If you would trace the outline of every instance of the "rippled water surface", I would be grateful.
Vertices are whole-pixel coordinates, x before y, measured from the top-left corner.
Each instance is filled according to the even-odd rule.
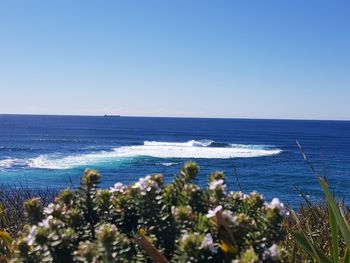
[[[25,184],[32,188],[45,187],[61,188],[70,186],[70,179],[77,185],[84,168],[89,167],[98,169],[103,175],[102,186],[109,186],[118,181],[129,183],[144,175],[154,173],[163,173],[169,181],[186,160],[194,160],[200,164],[201,172],[197,180],[198,184],[204,185],[208,174],[216,170],[224,171],[227,175],[229,188],[238,190],[233,172],[234,166],[244,191],[249,192],[255,190],[263,193],[268,199],[277,196],[286,202],[294,205],[301,201],[297,188],[312,198],[320,197],[321,193],[315,179],[303,161],[295,142],[298,139],[321,174],[326,173],[331,185],[341,195],[346,194],[350,184],[350,122],[332,121],[251,120],[245,119],[214,119],[115,117],[47,116],[0,115],[0,184]]]

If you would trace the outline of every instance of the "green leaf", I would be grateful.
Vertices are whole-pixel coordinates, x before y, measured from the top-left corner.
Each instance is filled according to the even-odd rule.
[[[12,238],[10,235],[10,234],[3,230],[0,230],[0,240],[3,240],[4,243],[8,250],[9,249],[11,252],[11,247],[13,239]]]
[[[346,263],[350,263],[350,252],[349,248],[346,248],[346,249],[343,262]]]
[[[294,245],[292,253],[292,257],[290,262],[293,263],[297,262],[296,261],[296,245]]]
[[[332,241],[332,255],[334,263],[338,263],[339,261],[339,241],[337,223],[334,214],[331,208],[330,209],[330,205],[328,205],[329,221],[331,231]]]
[[[305,251],[306,252],[312,257],[314,257],[314,253],[309,243],[309,242],[306,237],[303,233],[291,231],[291,234],[298,243]]]
[[[319,175],[316,170],[308,159],[306,155],[298,141],[297,140],[297,144],[302,154],[304,159],[313,173],[317,178],[320,184],[325,195],[326,200],[328,208],[330,216],[330,220],[332,235],[332,253],[333,259],[338,252],[338,259],[339,257],[339,247],[337,250],[338,244],[334,244],[339,239],[335,239],[335,235],[339,235],[335,232],[338,230],[334,227],[334,222],[335,220],[344,240],[348,250],[350,247],[350,228],[341,211],[336,201],[330,191],[327,183],[326,176],[322,179]],[[338,260],[334,262],[338,262]]]
[[[312,257],[318,262],[321,263],[332,263],[332,260],[327,257],[320,249],[312,244],[308,239],[304,233],[291,231],[291,233],[292,235],[302,248]]]
[[[339,207],[330,191],[329,190],[328,185],[324,180],[319,177],[318,179],[321,186],[325,194],[327,204],[330,208],[333,214],[341,233],[348,248],[350,248],[350,230],[349,226],[347,222],[344,218],[341,211],[340,211]]]

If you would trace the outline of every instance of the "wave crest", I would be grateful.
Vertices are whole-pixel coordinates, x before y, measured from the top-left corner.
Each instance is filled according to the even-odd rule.
[[[241,158],[248,158],[278,155],[282,150],[279,149],[267,148],[261,145],[234,145],[234,144],[223,147],[227,144],[221,144],[221,146],[214,146],[216,142],[209,140],[204,140],[198,141],[192,140],[185,142],[169,142],[145,141],[143,145],[123,146],[115,148],[111,151],[103,151],[78,155],[74,155],[63,157],[57,157],[46,155],[41,155],[28,161],[27,165],[33,168],[56,169],[65,169],[92,164],[113,161],[129,157],[129,158],[141,156],[146,156],[167,159],[165,158],[204,159],[218,159]]]
[[[189,140],[191,141],[183,142],[167,142],[149,141],[144,141],[144,146],[163,146],[182,147],[206,147],[211,145],[211,144],[215,142],[211,140],[202,140],[196,141],[198,140]]]
[[[11,168],[15,166],[21,165],[22,164],[22,160],[17,158],[8,158],[0,160],[0,170],[3,170]]]

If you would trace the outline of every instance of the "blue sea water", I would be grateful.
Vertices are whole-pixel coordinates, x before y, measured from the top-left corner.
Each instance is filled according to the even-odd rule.
[[[331,186],[340,195],[345,195],[350,186],[350,122],[340,121],[264,120],[242,119],[167,118],[133,117],[50,116],[19,115],[0,115],[0,184],[23,185],[33,188],[62,188],[69,187],[72,181],[74,185],[78,185],[80,177],[86,167],[98,169],[102,174],[102,186],[107,187],[119,181],[126,183],[130,183],[145,175],[155,173],[163,173],[169,182],[187,160],[195,160],[200,166],[201,171],[196,182],[202,186],[206,184],[207,175],[214,171],[222,171],[226,173],[228,187],[232,190],[239,190],[233,171],[234,166],[244,192],[259,191],[268,199],[276,197],[293,206],[302,201],[297,188],[311,199],[319,199],[322,194],[315,178],[306,165],[296,145],[296,139],[302,144],[306,153],[322,175],[326,173]]]

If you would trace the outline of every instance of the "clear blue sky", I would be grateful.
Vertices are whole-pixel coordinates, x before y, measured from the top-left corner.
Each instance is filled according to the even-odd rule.
[[[330,119],[350,119],[350,1],[298,0],[288,1],[274,0],[241,1],[227,0],[212,1],[198,0],[154,1],[150,0],[98,1],[77,0],[37,1],[0,0],[0,113],[73,114],[106,114],[169,116],[283,118]]]

